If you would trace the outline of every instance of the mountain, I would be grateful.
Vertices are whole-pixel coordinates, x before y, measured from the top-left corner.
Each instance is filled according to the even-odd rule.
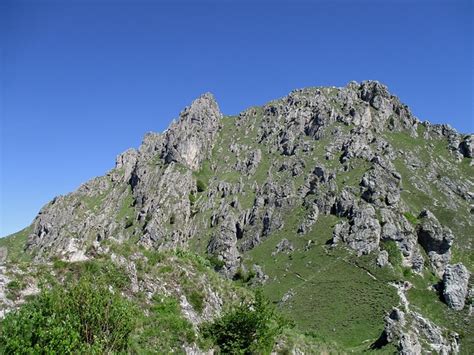
[[[343,88],[326,87],[300,89],[260,107],[252,107],[235,116],[223,116],[213,95],[206,92],[185,109],[164,133],[147,133],[139,149],[129,149],[117,157],[115,167],[105,175],[90,180],[68,195],[56,197],[42,208],[30,227],[1,240],[0,295],[4,314],[40,291],[38,279],[49,273],[61,280],[61,275],[98,259],[113,264],[129,277],[124,293],[130,300],[145,295],[140,307],[149,307],[155,294],[162,294],[178,301],[180,314],[195,327],[216,317],[231,303],[259,287],[285,317],[294,322],[294,328],[281,336],[274,346],[276,352],[398,352],[403,353],[473,353],[472,300],[474,293],[470,276],[474,269],[473,246],[473,135],[462,135],[449,126],[419,121],[401,101],[376,80],[359,83],[351,82]],[[197,354],[206,347],[191,340],[165,346]]]

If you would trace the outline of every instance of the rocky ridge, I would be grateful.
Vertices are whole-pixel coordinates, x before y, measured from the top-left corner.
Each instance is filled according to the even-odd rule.
[[[59,196],[42,208],[32,225],[24,248],[37,264],[56,258],[77,262],[94,258],[104,245],[133,242],[151,250],[191,249],[216,261],[216,269],[228,279],[256,268],[270,291],[276,283],[284,283],[279,274],[264,263],[273,258],[289,274],[294,267],[290,258],[324,249],[327,256],[346,248],[361,261],[374,256],[371,266],[395,277],[400,270],[418,280],[428,280],[430,274],[439,281],[438,290],[429,291],[432,298],[440,297],[453,312],[467,312],[472,267],[472,217],[474,180],[472,174],[473,136],[460,134],[447,125],[434,125],[416,119],[407,107],[383,85],[374,81],[360,83],[352,82],[342,88],[314,88],[295,90],[285,97],[260,107],[253,107],[234,117],[223,116],[213,96],[206,93],[194,101],[162,134],[148,133],[139,148],[128,150],[117,157],[115,167],[104,176],[93,179],[66,196]],[[451,330],[433,322],[419,312],[386,307],[385,332],[388,343],[395,342],[401,353],[420,353],[424,348],[443,353],[457,353],[464,346],[437,335]],[[293,271],[304,283],[312,276]],[[290,298],[298,299],[298,291],[292,292],[285,304],[292,304]],[[325,241],[320,230],[324,227],[328,234]],[[280,295],[289,294],[290,288],[283,288]],[[270,243],[271,251],[264,253]],[[388,281],[384,287],[393,288]]]

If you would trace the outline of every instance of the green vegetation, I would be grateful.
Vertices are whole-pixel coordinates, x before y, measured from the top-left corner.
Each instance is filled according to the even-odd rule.
[[[182,316],[179,304],[175,299],[166,296],[154,295],[152,301],[152,305],[148,308],[149,316],[140,318],[136,333],[132,338],[132,344],[131,348],[136,354],[148,353],[153,349],[158,349],[163,353],[170,353],[180,349],[183,343],[191,343],[196,339],[196,335],[191,324]]]
[[[196,187],[198,192],[202,192],[206,190],[207,186],[205,182],[203,180],[199,179],[196,182]]]
[[[12,300],[16,300],[19,296],[20,293],[25,286],[26,285],[22,282],[18,280],[11,280],[7,285],[7,290],[6,294],[7,298],[11,299]]]
[[[382,249],[387,251],[389,258],[389,262],[395,267],[400,267],[402,263],[402,255],[395,241],[389,240],[385,241],[382,241],[381,244]]]
[[[189,302],[193,307],[193,309],[200,313],[204,310],[204,300],[205,296],[203,292],[199,290],[194,289],[190,290],[191,289],[185,289],[185,292],[187,296],[187,298]]]
[[[405,214],[404,212],[404,217],[411,223],[415,225],[418,223],[418,218],[411,213],[410,212],[406,212]]]
[[[133,225],[135,218],[135,210],[133,206],[133,202],[134,202],[132,191],[130,186],[127,186],[126,192],[119,210],[116,216],[116,221],[119,222],[125,220],[127,225],[129,225],[124,228],[127,228]]]
[[[334,216],[321,215],[311,231],[303,236],[298,236],[293,232],[303,216],[287,215],[284,228],[248,253],[247,264],[258,263],[273,282],[267,282],[263,287],[263,293],[274,302],[279,302],[285,294],[290,294],[288,301],[281,304],[281,311],[295,323],[295,329],[301,333],[310,331],[317,334],[319,342],[331,344],[335,343],[337,347],[359,351],[366,350],[371,342],[379,337],[384,327],[384,317],[391,308],[400,302],[394,288],[386,283],[396,277],[375,266],[374,255],[367,256],[371,260],[358,264],[353,261],[361,259],[342,248],[327,248],[326,243],[332,236],[332,231],[340,219]],[[289,255],[283,254],[271,255],[278,243],[284,236],[295,246],[295,251]],[[368,270],[375,278],[369,275]]]
[[[241,267],[239,267],[235,274],[233,279],[236,281],[240,281],[243,283],[247,283],[251,281],[255,276],[255,272],[252,270],[246,270]]]
[[[63,285],[58,284],[49,289],[44,289],[41,294],[16,311],[10,312],[1,324],[0,345],[4,353],[83,353],[101,353],[125,351],[129,348],[130,334],[134,328],[134,319],[137,311],[133,305],[118,294],[110,291],[107,284],[85,277],[76,282],[70,282]]]
[[[265,298],[261,292],[257,292],[254,300],[248,301],[242,300],[241,304],[227,312],[213,322],[202,327],[204,338],[211,340],[211,343],[217,348],[220,353],[229,354],[265,354],[270,353],[273,347],[276,337],[280,335],[285,327],[289,326],[289,323],[277,313],[274,307],[269,300]]]
[[[31,260],[30,255],[24,251],[25,246],[29,235],[32,231],[32,227],[30,226],[18,232],[3,238],[0,238],[0,248],[5,248],[7,251],[7,260],[11,262],[27,262]]]

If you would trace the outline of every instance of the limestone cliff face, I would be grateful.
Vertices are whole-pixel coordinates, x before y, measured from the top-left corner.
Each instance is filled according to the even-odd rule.
[[[190,223],[191,209],[189,195],[196,190],[196,184],[192,177],[192,171],[198,169],[203,160],[209,157],[214,143],[214,138],[218,131],[222,115],[212,94],[207,93],[203,95],[182,111],[178,119],[162,134],[147,134],[138,150],[130,149],[118,156],[115,168],[105,176],[94,179],[83,185],[74,193],[56,198],[42,209],[34,222],[33,232],[29,238],[27,248],[33,251],[37,258],[54,255],[58,255],[73,260],[86,258],[85,253],[94,243],[109,239],[121,241],[139,235],[141,243],[162,248],[182,246],[193,233],[193,229]]]
[[[212,94],[206,93],[194,101],[192,105],[184,110],[177,121],[173,123],[165,133],[165,141],[162,156],[166,163],[175,162],[181,163],[192,170],[197,170],[203,160],[209,157],[214,143],[214,138],[219,128],[220,122],[222,115],[216,102]]]
[[[163,134],[148,133],[138,150],[131,149],[117,156],[116,167],[105,176],[93,179],[71,194],[57,198],[43,208],[36,219],[27,247],[38,257],[57,254],[70,258],[86,258],[86,248],[108,238],[119,240],[137,237],[140,243],[159,248],[185,247],[199,229],[206,229],[208,221],[203,224],[198,215],[208,209],[218,209],[216,197],[237,194],[255,196],[251,208],[244,209],[236,200],[221,211],[222,220],[229,224],[228,215],[234,215],[231,229],[237,233],[241,252],[250,249],[283,225],[283,212],[299,206],[315,206],[322,214],[334,214],[346,219],[335,226],[333,243],[342,243],[362,254],[378,251],[380,240],[393,240],[400,246],[405,263],[420,272],[422,265],[420,250],[424,249],[433,267],[440,276],[448,263],[453,236],[449,228],[441,225],[431,212],[422,216],[417,231],[406,221],[405,215],[409,209],[401,198],[403,179],[393,162],[400,158],[410,170],[424,165],[412,152],[398,149],[386,139],[388,134],[400,132],[419,140],[446,139],[453,160],[469,157],[471,136],[462,136],[447,126],[434,126],[417,120],[402,103],[378,82],[350,83],[343,88],[296,90],[286,97],[269,103],[258,112],[254,109],[245,111],[235,119],[235,136],[254,137],[249,143],[230,140],[230,147],[216,146],[222,134],[222,115],[212,94],[204,94],[187,107]],[[194,201],[197,191],[195,173],[199,171],[204,161],[212,161],[212,154],[221,152],[228,147],[230,155],[223,155],[224,162],[214,161],[213,171],[225,170],[235,155],[236,163],[228,169],[241,179],[236,183],[211,180],[205,203],[196,214],[194,203],[203,205],[204,201]],[[448,196],[459,196],[466,202],[472,202],[472,181],[454,181],[447,177],[437,182]],[[367,162],[370,167],[353,186],[338,187],[338,170],[342,173],[356,169],[359,162]],[[266,178],[259,183],[255,177],[263,155],[277,151],[282,158],[274,159],[266,167]],[[326,161],[338,161],[340,167],[335,170],[321,163],[312,170],[307,161],[318,154]],[[297,188],[291,180],[281,183],[271,174],[290,171],[295,181],[299,176],[305,182]],[[428,165],[429,174],[434,175],[436,168]],[[413,181],[420,189],[424,181]],[[446,242],[442,245],[436,241],[440,238]],[[317,143],[325,139],[323,148]],[[321,154],[313,152],[322,148]],[[232,255],[233,265],[237,259]],[[217,232],[213,238],[220,238]]]
[[[250,252],[267,240],[285,233],[286,253],[308,252],[314,243],[312,239],[300,250],[291,238],[309,239],[323,220],[331,219],[330,236],[323,248],[347,248],[357,256],[375,255],[381,268],[404,268],[421,277],[429,271],[445,282],[444,297],[448,306],[458,310],[465,306],[471,265],[451,266],[459,261],[466,263],[472,254],[473,221],[471,216],[474,184],[472,170],[473,136],[460,134],[447,125],[434,125],[418,120],[402,102],[377,81],[360,83],[352,82],[342,88],[314,88],[295,90],[285,97],[245,111],[235,117],[224,117],[212,94],[204,94],[183,111],[164,133],[147,133],[140,148],[128,150],[117,157],[115,168],[104,176],[93,179],[71,194],[57,197],[43,208],[34,221],[25,249],[39,261],[55,256],[71,260],[88,259],[102,244],[132,241],[154,249],[189,248],[218,260],[220,272],[230,278],[246,267],[244,260]],[[442,329],[414,313],[409,313],[410,327],[398,327],[391,336],[403,345],[421,346],[413,336],[414,329]],[[400,324],[400,314],[387,318],[387,325]],[[400,256],[400,265],[395,265],[393,251],[387,245],[393,245]],[[443,338],[440,342],[445,349],[456,349],[454,344]],[[453,279],[464,282],[460,290],[453,286]],[[264,275],[261,267],[253,265]]]

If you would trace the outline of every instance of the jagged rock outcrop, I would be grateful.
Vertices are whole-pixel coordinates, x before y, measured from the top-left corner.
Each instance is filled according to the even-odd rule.
[[[379,247],[381,227],[376,217],[375,209],[370,204],[364,204],[359,207],[353,208],[349,221],[340,223],[334,229],[333,243],[343,242],[360,255],[369,253]]]
[[[429,256],[431,265],[435,271],[440,276],[442,276],[445,268],[449,262],[451,255],[450,249],[453,243],[454,237],[450,229],[441,225],[436,217],[429,210],[424,210],[419,215],[420,223],[417,229],[418,240],[421,245]]]
[[[383,250],[379,252],[379,254],[376,261],[378,266],[381,267],[383,267],[389,264],[389,256],[387,251]]]
[[[280,305],[288,308],[303,297],[308,280],[293,270],[293,259],[304,260],[304,268],[311,269],[315,258],[337,253],[340,247],[348,248],[351,257],[366,255],[362,259],[368,266],[338,257],[330,262],[341,262],[364,271],[364,276],[381,283],[379,274],[386,274],[395,280],[404,279],[414,271],[415,277],[427,283],[425,267],[429,267],[443,283],[441,292],[447,304],[454,310],[463,308],[467,294],[474,223],[471,216],[474,200],[472,172],[473,136],[460,134],[447,125],[436,125],[419,121],[404,104],[383,85],[373,80],[361,83],[352,82],[341,88],[312,88],[295,90],[285,97],[270,102],[262,107],[253,107],[234,117],[223,117],[213,96],[205,93],[184,110],[164,133],[147,133],[138,149],[129,149],[117,157],[115,167],[104,176],[92,179],[71,194],[57,197],[43,208],[33,222],[25,247],[37,263],[56,257],[71,261],[80,261],[107,254],[111,244],[132,242],[156,250],[191,249],[209,258],[226,278],[232,278],[239,272],[257,275],[249,283],[269,288],[276,281],[284,289],[287,275],[294,275],[303,283],[294,294],[287,288],[283,294],[292,295]],[[409,294],[401,280],[397,287],[405,302],[386,318],[386,338],[406,354],[428,351],[456,352],[456,344],[442,324],[435,324],[425,315],[408,309]],[[134,290],[147,291],[133,275],[137,271],[130,261],[119,259],[115,260],[127,270]],[[188,319],[197,322],[200,318],[185,295],[179,292],[179,302]],[[264,260],[258,258],[270,258],[286,276],[272,274]],[[464,264],[451,265],[451,252]],[[313,275],[328,272],[320,265]],[[147,280],[155,291],[161,287],[151,280]],[[279,243],[275,242],[268,240],[277,236]]]
[[[214,143],[214,137],[218,130],[222,115],[216,102],[212,94],[206,93],[194,101],[191,106],[185,109],[180,115],[179,119],[169,127],[165,133],[164,144],[164,149],[162,153],[165,162],[169,163],[173,161],[182,163],[192,170],[198,169],[202,161],[207,158]]]
[[[445,269],[443,277],[443,296],[448,306],[456,310],[462,310],[464,307],[466,298],[468,294],[468,289],[470,274],[466,267],[460,263],[453,265],[448,265]]]
[[[272,256],[276,255],[280,253],[287,253],[285,254],[291,253],[294,249],[294,247],[288,239],[284,238],[276,245],[275,250],[276,251],[272,252]]]
[[[225,215],[220,223],[216,232],[213,236],[207,248],[208,253],[218,258],[223,264],[222,272],[224,275],[232,277],[235,273],[240,264],[240,254],[237,247],[237,221],[234,215],[230,212]]]
[[[459,353],[459,335],[453,332],[449,332],[445,329],[435,324],[417,312],[411,310],[406,295],[407,290],[412,286],[404,284],[402,285],[396,285],[404,311],[396,307],[385,317],[385,327],[381,336],[372,346],[372,348],[382,348],[388,343],[392,343],[396,345],[400,354],[412,355],[421,354],[425,352],[432,351],[441,354],[455,354]]]
[[[474,156],[474,137],[473,135],[469,135],[465,137],[459,145],[459,150],[461,154],[465,157],[469,158],[473,158]]]

